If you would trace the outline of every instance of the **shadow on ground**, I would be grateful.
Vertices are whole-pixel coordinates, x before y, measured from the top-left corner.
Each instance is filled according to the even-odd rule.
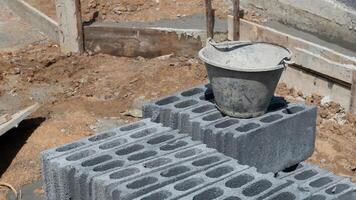
[[[5,134],[1,136],[0,137],[0,152],[1,156],[0,169],[0,178],[7,169],[19,151],[26,142],[27,140],[31,135],[45,120],[45,118],[41,117],[37,117],[39,118],[35,118],[27,119],[21,122],[17,128],[14,128],[9,131]]]

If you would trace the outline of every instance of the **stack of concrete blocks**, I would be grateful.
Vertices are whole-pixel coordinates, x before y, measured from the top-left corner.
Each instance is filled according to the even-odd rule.
[[[294,171],[278,173],[278,177],[272,173],[264,174],[257,172],[257,168],[239,164],[237,160],[224,155],[200,142],[192,140],[188,134],[183,134],[147,119],[131,124],[69,144],[42,153],[43,173],[46,200],[115,200],[122,199],[126,200],[133,199],[148,200],[181,199],[207,200],[212,199],[260,199],[277,200],[312,199],[335,199],[350,200],[356,197],[355,186],[346,179],[334,175],[315,166],[302,163]]]
[[[144,118],[152,118],[152,121],[161,123],[165,126],[173,129],[177,129],[182,133],[189,133],[193,140],[200,140],[209,147],[217,149],[221,153],[239,160],[240,164],[243,164],[256,167],[258,171],[263,173],[270,172],[277,172],[297,164],[307,159],[313,154],[316,135],[316,118],[317,112],[315,106],[307,106],[303,104],[288,104],[279,98],[274,98],[269,109],[268,113],[260,117],[249,119],[238,119],[225,116],[218,110],[213,102],[213,95],[209,85],[196,87],[164,98],[156,102],[150,103],[144,106]]]
[[[315,108],[301,105],[286,105],[280,110],[278,101],[271,106],[268,114],[260,118],[245,120],[229,118],[218,112],[212,102],[213,96],[209,86],[200,86],[145,106],[145,116],[151,116],[149,118],[102,133],[56,148],[45,151],[41,154],[45,196],[46,200],[132,200],[144,200],[183,199],[206,200],[219,199],[230,200],[248,199],[285,200],[330,200],[334,199],[347,200],[356,199],[356,186],[347,179],[334,175],[313,165],[302,163],[283,171],[277,169],[299,163],[300,158],[294,158],[299,152],[306,156],[305,152],[314,147],[315,130],[311,124],[315,115]],[[257,162],[263,156],[268,156],[268,152],[277,158],[267,158],[273,160],[281,159],[283,160],[269,166],[271,171]],[[289,161],[283,156],[279,156],[280,151],[293,158]],[[303,144],[306,151],[298,149],[288,150],[288,148],[295,148]],[[313,118],[309,121],[304,119],[303,124],[298,122],[302,117]],[[286,129],[282,136],[278,124]],[[294,140],[295,144],[286,143],[286,139]],[[243,164],[240,159],[255,165]],[[266,155],[256,154],[253,150]],[[274,140],[278,140],[282,144],[277,144]]]

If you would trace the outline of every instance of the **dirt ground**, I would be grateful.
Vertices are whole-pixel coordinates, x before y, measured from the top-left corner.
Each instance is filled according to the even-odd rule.
[[[114,57],[107,55],[64,55],[60,53],[58,47],[53,44],[35,44],[15,52],[0,52],[0,109],[10,112],[31,104],[36,101],[41,103],[42,107],[27,120],[21,123],[19,127],[0,137],[0,150],[2,157],[0,164],[0,181],[9,183],[17,188],[24,185],[40,179],[40,168],[39,153],[43,150],[67,143],[80,138],[91,135],[98,131],[132,121],[138,120],[138,118],[126,115],[145,101],[155,99],[169,94],[207,81],[206,73],[202,63],[198,59],[189,57],[160,57],[151,59]],[[320,106],[317,125],[318,135],[315,154],[308,161],[330,170],[339,175],[350,177],[356,182],[356,116],[347,113],[337,104],[328,101],[317,95],[305,97],[300,92],[287,88],[284,84],[280,84],[276,93],[283,96],[290,101],[303,101]]]
[[[99,21],[154,21],[162,19],[174,19],[176,18],[205,12],[204,7],[204,0],[125,0],[81,0],[81,8],[83,20],[88,21],[94,18]],[[33,6],[52,18],[56,20],[57,18],[55,8],[55,0],[25,0]],[[218,8],[216,12],[217,16],[225,16],[228,11],[228,7],[224,1],[213,1],[213,7]]]

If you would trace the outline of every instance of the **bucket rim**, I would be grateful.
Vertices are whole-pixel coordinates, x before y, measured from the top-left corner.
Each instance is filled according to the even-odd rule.
[[[243,72],[259,72],[272,71],[281,69],[285,68],[286,63],[283,61],[287,61],[291,60],[292,54],[292,52],[287,48],[281,45],[275,43],[267,42],[257,42],[245,41],[241,41],[241,43],[246,44],[246,43],[255,44],[266,44],[270,45],[277,46],[286,50],[289,54],[289,56],[282,59],[280,63],[274,66],[265,67],[262,69],[253,69],[243,68],[231,67],[227,65],[217,63],[211,60],[206,58],[203,54],[203,52],[206,48],[206,46],[199,51],[198,55],[201,60],[206,64],[217,67],[229,70]],[[240,41],[231,41],[236,43]],[[207,45],[211,45],[209,44],[207,43]]]

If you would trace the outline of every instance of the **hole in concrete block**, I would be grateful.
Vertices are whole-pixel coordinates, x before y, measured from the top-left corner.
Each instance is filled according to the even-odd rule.
[[[200,88],[194,88],[192,89],[191,89],[187,91],[181,93],[182,96],[186,97],[193,96],[200,93],[204,92],[204,90]]]
[[[162,190],[164,191],[158,191],[160,192],[153,193],[150,195],[141,199],[142,200],[163,200],[168,199],[171,195],[172,197],[172,193],[166,190]]]
[[[132,189],[136,189],[141,188],[154,183],[158,181],[159,180],[155,177],[145,177],[143,178],[142,178],[126,185],[127,188]]]
[[[203,183],[204,183],[204,179],[200,178],[191,178],[189,179],[184,181],[174,186],[174,189],[180,191],[185,191],[193,188]]]
[[[254,180],[254,177],[250,175],[246,174],[242,174],[242,175],[237,176],[231,179],[225,183],[225,186],[231,188],[238,188]]]
[[[116,152],[117,155],[125,155],[130,154],[134,152],[138,151],[144,148],[144,146],[143,145],[135,144],[133,145],[132,145],[128,147],[121,149],[117,151]]]
[[[271,115],[261,119],[260,121],[264,123],[270,123],[278,120],[283,118],[283,116],[278,114],[275,114]]]
[[[187,100],[182,102],[181,102],[175,105],[176,108],[181,108],[179,109],[183,108],[186,108],[192,106],[199,103],[197,102],[199,101],[193,100]]]
[[[190,157],[198,154],[202,152],[202,150],[200,149],[194,148],[192,149],[191,149],[177,153],[176,152],[175,157],[180,159]]]
[[[172,97],[168,97],[164,99],[158,101],[154,104],[161,106],[167,105],[175,102],[181,99],[179,99],[179,98],[175,96],[170,96]]]
[[[176,166],[178,167],[174,167],[166,170],[160,173],[161,176],[165,177],[169,177],[176,176],[180,174],[182,174],[186,172],[190,171],[190,168],[186,166]]]
[[[70,144],[57,148],[56,151],[59,152],[63,152],[71,150],[79,147],[85,145],[85,143],[83,142],[77,142],[75,143]]]
[[[162,135],[151,139],[147,141],[147,143],[153,145],[157,144],[162,143],[171,139],[175,138],[175,136],[173,135]]]
[[[160,146],[160,150],[167,151],[169,151],[180,148],[181,147],[186,146],[188,143],[184,141],[179,141],[177,142],[173,143],[175,144],[168,144],[161,147]]]
[[[132,155],[127,159],[131,161],[136,161],[145,159],[156,155],[158,153],[155,151],[144,151],[144,152]]]
[[[242,193],[246,196],[251,197],[259,194],[263,192],[269,188],[272,187],[272,183],[270,181],[266,180],[259,180],[251,185],[245,189],[244,189]]]
[[[124,178],[130,176],[134,174],[138,174],[140,171],[139,169],[135,168],[126,168],[128,169],[124,169],[120,171],[112,173],[109,177],[112,179],[116,179],[116,180]]]
[[[295,107],[288,108],[282,111],[283,113],[288,114],[294,114],[304,110],[305,108],[297,106],[293,106]]]
[[[130,136],[130,137],[135,139],[144,137],[152,134],[153,133],[157,132],[157,128],[149,128],[142,130],[135,133],[131,135]]]
[[[193,200],[212,200],[217,198],[223,195],[224,193],[225,192],[221,189],[216,187],[212,188],[211,188],[200,193],[193,197]]]
[[[138,123],[131,124],[120,128],[119,130],[122,131],[130,131],[136,129],[137,129],[146,125],[146,123],[142,122],[136,122]]]
[[[211,157],[207,157],[193,162],[192,164],[195,166],[202,166],[209,165],[213,163],[215,163],[219,161],[220,161],[220,157],[214,156],[209,156]]]
[[[192,110],[193,113],[202,113],[212,110],[216,108],[214,105],[208,104],[210,105],[207,105],[201,106]]]
[[[172,162],[173,161],[169,158],[158,158],[158,159],[145,163],[144,166],[146,168],[156,168]]]
[[[298,180],[305,180],[314,176],[318,174],[318,172],[314,170],[309,170],[302,172],[294,176],[295,179]]]
[[[85,150],[80,152],[79,152],[71,155],[67,157],[66,158],[67,161],[76,161],[87,157],[96,153],[96,151],[94,150]]]
[[[333,195],[338,194],[350,188],[350,186],[346,184],[338,184],[330,188],[325,191],[328,194]]]
[[[239,120],[235,119],[231,119],[227,120],[223,122],[219,123],[215,125],[215,128],[226,128],[239,123]]]
[[[314,181],[309,184],[310,186],[315,188],[319,188],[333,181],[330,177],[323,177],[321,178],[320,178]]]
[[[116,160],[112,161],[103,165],[95,167],[93,170],[93,171],[97,172],[101,172],[109,170],[117,167],[121,167],[123,166],[125,162],[121,160]]]
[[[261,126],[260,125],[255,123],[250,123],[245,125],[244,125],[235,129],[238,131],[241,132],[247,132],[257,128]]]
[[[326,200],[326,197],[322,195],[314,195],[310,197],[306,199],[303,200]]]
[[[224,199],[225,200],[242,200],[238,197],[234,196],[231,196]]]
[[[217,178],[229,173],[233,171],[234,169],[232,167],[228,166],[222,166],[224,167],[219,167],[206,173],[206,177],[207,176],[211,178]]]
[[[279,194],[272,198],[271,200],[295,200],[296,198],[297,197],[293,194],[289,192],[283,192]]]
[[[94,136],[88,139],[89,141],[94,142],[103,140],[111,137],[117,134],[114,132],[106,132],[108,133],[103,133],[99,135]]]
[[[207,116],[203,117],[203,119],[201,120],[206,121],[213,121],[224,117],[220,114],[222,113],[213,113],[215,114],[211,114]]]
[[[108,155],[101,155],[103,156],[99,156],[89,160],[82,162],[82,164],[80,164],[84,167],[87,167],[96,165],[107,161],[112,159],[112,156]]]
[[[121,138],[119,138],[103,144],[99,146],[99,148],[105,150],[120,146],[126,143],[127,143],[127,139]]]

